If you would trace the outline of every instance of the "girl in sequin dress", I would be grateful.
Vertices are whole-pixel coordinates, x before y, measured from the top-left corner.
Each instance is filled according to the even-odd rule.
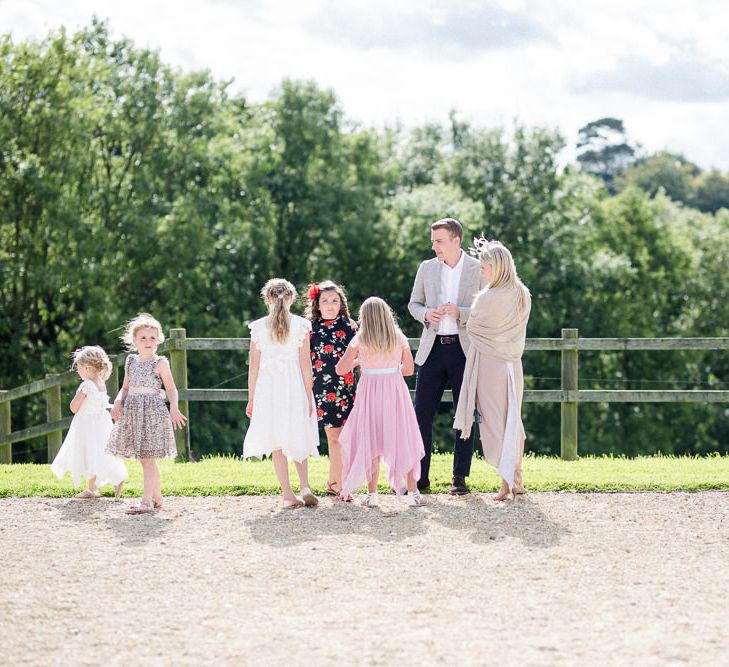
[[[131,354],[126,358],[124,382],[111,411],[111,417],[115,422],[106,451],[115,456],[139,460],[143,468],[144,487],[142,501],[128,508],[126,513],[135,514],[147,513],[162,506],[161,483],[157,459],[173,457],[177,454],[173,428],[183,428],[187,420],[178,407],[178,394],[167,359],[156,354],[157,348],[164,340],[161,324],[149,314],[141,313],[127,324],[122,340],[130,350],[135,350],[138,354]],[[163,383],[171,406],[168,412],[161,390]]]

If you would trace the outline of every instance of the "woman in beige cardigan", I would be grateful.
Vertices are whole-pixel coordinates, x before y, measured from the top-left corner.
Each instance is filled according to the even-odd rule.
[[[498,241],[488,241],[482,238],[475,240],[475,249],[481,264],[481,274],[489,285],[475,296],[466,327],[471,343],[467,356],[462,386],[453,426],[462,432],[464,439],[470,434],[476,408],[481,418],[479,426],[484,458],[497,469],[503,480],[501,490],[492,499],[500,500],[523,493],[521,466],[525,436],[521,415],[521,406],[523,394],[523,376],[521,358],[524,348],[531,303],[530,292],[518,277],[513,259],[508,249]]]

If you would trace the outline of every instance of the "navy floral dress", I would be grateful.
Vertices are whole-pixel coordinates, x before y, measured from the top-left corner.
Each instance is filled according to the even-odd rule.
[[[336,364],[344,354],[349,343],[356,333],[355,326],[342,315],[332,320],[317,320],[312,322],[312,330],[310,344],[314,380],[313,389],[320,426],[337,428],[343,426],[353,406],[356,384],[354,372],[339,377],[335,371]]]

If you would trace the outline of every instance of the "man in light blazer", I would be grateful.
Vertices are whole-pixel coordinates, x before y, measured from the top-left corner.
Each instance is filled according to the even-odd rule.
[[[454,407],[458,401],[469,343],[466,326],[474,296],[484,285],[481,278],[479,261],[471,257],[462,250],[463,227],[455,218],[444,218],[431,225],[431,241],[436,257],[421,263],[416,276],[408,308],[412,316],[424,325],[415,361],[418,366],[415,395],[415,410],[426,453],[421,462],[421,476],[417,486],[422,490],[430,487],[429,472],[432,448],[432,424],[447,385],[453,390]],[[471,438],[461,439],[454,429],[454,452],[453,477],[450,492],[455,496],[469,493],[465,478],[469,475],[473,451]]]

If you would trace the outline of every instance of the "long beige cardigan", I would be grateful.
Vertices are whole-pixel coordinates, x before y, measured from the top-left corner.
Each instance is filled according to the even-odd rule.
[[[477,294],[474,300],[466,327],[470,340],[470,346],[467,354],[463,379],[454,421],[454,428],[460,430],[464,439],[470,436],[476,404],[479,362],[482,355],[510,362],[518,361],[522,356],[525,344],[527,324],[531,306],[531,298],[527,295],[526,308],[518,310],[519,292],[517,287],[509,288],[488,288]]]

